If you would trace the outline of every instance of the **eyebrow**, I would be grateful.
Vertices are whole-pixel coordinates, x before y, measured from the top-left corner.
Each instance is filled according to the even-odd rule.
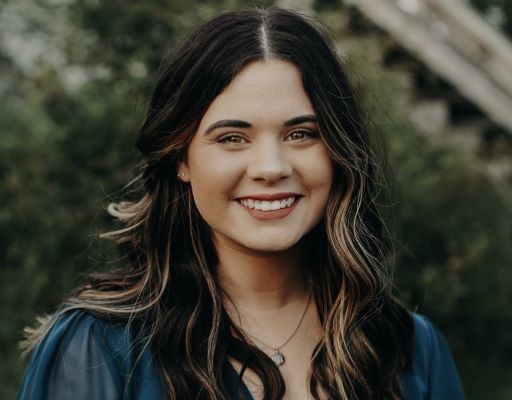
[[[226,120],[221,120],[214,123],[209,126],[205,131],[205,135],[207,135],[212,131],[218,128],[224,127],[247,128],[251,128],[252,124],[248,122],[240,120],[232,119]],[[316,123],[317,119],[315,115],[305,115],[296,117],[284,122],[283,126],[287,127],[296,125],[307,122],[312,122]]]

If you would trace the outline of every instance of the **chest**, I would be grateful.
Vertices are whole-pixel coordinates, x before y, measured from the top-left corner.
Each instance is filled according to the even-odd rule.
[[[311,399],[309,388],[310,376],[311,355],[314,348],[310,348],[311,351],[301,350],[292,353],[286,352],[286,361],[279,369],[285,383],[286,391],[283,400],[307,400]],[[254,400],[262,400],[264,397],[263,385],[258,375],[251,370],[246,370],[244,374],[243,381],[246,387]],[[238,374],[241,369],[241,365],[235,360],[230,360],[232,365]],[[321,392],[321,399],[328,399]]]

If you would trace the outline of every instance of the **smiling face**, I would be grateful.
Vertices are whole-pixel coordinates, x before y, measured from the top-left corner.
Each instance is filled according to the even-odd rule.
[[[247,65],[221,94],[216,97],[203,117],[188,148],[186,161],[179,163],[180,178],[185,182],[190,182],[195,205],[203,218],[212,229],[215,245],[260,252],[276,252],[290,249],[322,219],[332,181],[332,162],[328,155],[327,149],[319,135],[312,106],[302,86],[300,71],[292,64],[286,61],[272,60],[267,62],[257,61]]]

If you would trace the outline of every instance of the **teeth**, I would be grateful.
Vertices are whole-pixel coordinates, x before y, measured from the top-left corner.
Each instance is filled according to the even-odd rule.
[[[279,200],[267,201],[263,201],[251,199],[241,199],[240,202],[245,206],[249,208],[264,211],[271,211],[278,210],[282,208],[286,208],[291,206],[295,201],[296,197],[290,197],[285,199]]]

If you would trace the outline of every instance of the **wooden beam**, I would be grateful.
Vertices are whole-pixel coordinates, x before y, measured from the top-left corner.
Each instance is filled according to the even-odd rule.
[[[501,39],[495,40],[498,33],[489,33],[490,26],[482,27],[485,22],[474,24],[474,18],[480,18],[475,14],[466,22],[460,21],[466,14],[456,17],[453,13],[460,11],[458,7],[468,7],[460,2],[454,7],[455,0],[429,0],[418,3],[424,8],[416,14],[405,12],[395,0],[351,0],[351,3],[376,24],[387,31],[404,47],[413,53],[433,71],[451,84],[464,96],[483,111],[494,122],[512,133],[512,68],[508,68],[510,47],[506,41]],[[465,37],[477,42],[484,55],[489,61],[476,60],[463,49],[463,44],[457,46],[457,37]],[[440,26],[446,29],[438,30]],[[445,7],[448,3],[451,8]],[[436,15],[437,19],[431,16]]]
[[[489,78],[495,81],[496,84],[500,86],[512,96],[512,46],[510,42],[484,20],[477,13],[460,1],[455,0],[425,0],[437,18],[445,23],[449,27],[452,32],[456,33],[467,42],[478,48],[480,51],[476,57],[472,57],[473,53],[467,53],[466,56],[488,74]],[[457,41],[452,41],[453,46],[461,48],[463,44],[457,46]]]

